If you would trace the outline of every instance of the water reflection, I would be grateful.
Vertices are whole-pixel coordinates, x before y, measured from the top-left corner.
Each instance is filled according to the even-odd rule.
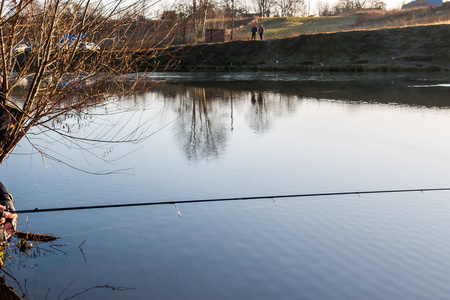
[[[5,278],[1,277],[0,278],[0,299],[17,300],[23,299],[6,283],[6,282]],[[4,250],[0,249],[1,253],[3,253],[3,251]]]
[[[54,243],[48,244],[44,241],[32,237],[26,238],[16,236],[7,242],[0,245],[0,271],[3,275],[0,279],[0,299],[10,299],[14,300],[19,299],[28,299],[30,295],[28,294],[27,285],[27,280],[22,278],[16,278],[15,272],[21,269],[33,269],[38,266],[35,261],[40,257],[50,258],[51,256],[67,254],[60,249],[65,245]]]
[[[165,99],[165,104],[181,115],[176,122],[178,126],[177,141],[189,160],[219,157],[226,147],[229,131],[235,129],[233,110],[242,108],[242,103],[236,103],[236,99],[249,98],[252,105],[246,112],[248,125],[254,132],[263,133],[271,129],[276,119],[286,117],[295,112],[303,99],[307,98],[352,101],[356,104],[368,102],[404,104],[431,107],[445,107],[449,106],[446,87],[447,78],[434,78],[429,75],[401,75],[393,74],[357,75],[337,74],[253,73],[172,73],[148,76],[150,80],[168,80],[165,85],[142,90],[141,95],[156,93]],[[5,138],[5,134],[10,133],[13,127],[12,119],[18,112],[12,113],[10,108],[2,108],[0,130],[0,159],[13,147],[22,136],[18,134],[16,140]],[[64,134],[71,134],[81,120],[64,115],[54,119],[51,125]],[[137,96],[127,98],[126,104],[135,111],[148,106],[145,102],[140,104]],[[144,140],[138,134],[128,139]],[[112,109],[105,105],[106,115]],[[229,108],[226,114],[221,107]],[[417,86],[428,86],[425,90]],[[108,140],[111,136],[101,137]],[[114,126],[122,126],[114,122]],[[91,113],[88,117],[93,118]]]
[[[195,160],[218,157],[224,150],[226,144],[228,127],[227,124],[227,116],[224,115],[213,105],[212,100],[217,97],[217,91],[209,90],[202,88],[190,88],[186,89],[182,88],[177,91],[176,101],[172,103],[174,110],[181,114],[177,121],[177,139],[186,156],[190,160]]]
[[[125,118],[133,126],[149,116],[154,117],[151,129],[160,132],[142,145],[144,149],[117,161],[114,168],[135,167],[133,176],[90,176],[62,171],[71,182],[62,182],[60,176],[34,168],[40,190],[32,189],[33,181],[26,181],[27,167],[17,168],[22,157],[13,157],[11,163],[17,170],[10,178],[19,194],[21,208],[33,208],[37,201],[44,208],[74,204],[97,204],[189,198],[204,198],[281,193],[354,190],[444,185],[448,176],[448,147],[445,137],[448,124],[448,110],[367,104],[373,102],[401,105],[447,106],[447,97],[439,88],[411,89],[412,80],[345,80],[301,81],[292,79],[281,82],[258,79],[239,81],[229,77],[227,82],[172,82],[127,98],[121,103],[132,117]],[[413,198],[351,198],[292,203],[268,204],[226,205],[180,207],[183,218],[178,217],[172,206],[153,209],[131,209],[124,219],[124,210],[98,211],[89,213],[31,216],[34,228],[63,235],[63,242],[68,242],[67,254],[53,259],[29,260],[26,269],[12,263],[20,279],[34,280],[31,266],[39,263],[40,275],[35,294],[43,298],[51,287],[50,297],[56,297],[67,288],[65,296],[86,290],[100,279],[105,283],[137,288],[125,294],[113,295],[110,299],[146,299],[150,293],[157,298],[178,299],[220,298],[232,289],[247,299],[292,299],[304,296],[304,290],[318,288],[304,297],[320,299],[359,297],[391,299],[398,295],[385,288],[393,281],[384,274],[391,273],[396,277],[396,292],[422,296],[429,293],[405,288],[424,280],[440,295],[448,295],[448,288],[437,284],[448,275],[446,260],[447,241],[441,229],[446,227],[446,218],[440,218],[445,200],[442,195],[442,203],[426,193]],[[121,157],[136,145],[127,145],[126,151],[112,151],[111,158]],[[131,115],[130,108],[145,107],[145,113]],[[260,273],[274,279],[273,285],[265,285]],[[86,239],[86,259],[77,248]],[[97,108],[113,112],[114,105]],[[107,298],[99,292],[90,298]],[[63,147],[66,157],[76,157]],[[352,284],[356,279],[360,283],[356,290]],[[173,289],[174,283],[184,285],[179,289]],[[412,269],[417,280],[408,277]],[[415,259],[418,250],[423,260]],[[376,289],[377,296],[367,294]],[[429,265],[443,266],[436,270]],[[422,201],[428,196],[433,201]]]
[[[179,74],[172,77],[158,77],[162,80],[167,80],[171,83],[181,83],[185,85],[209,88],[219,88],[236,91],[243,91],[252,92],[257,91],[277,93],[281,95],[295,95],[299,97],[322,99],[335,99],[351,101],[360,101],[384,103],[392,103],[414,105],[430,107],[449,107],[447,85],[450,80],[446,74],[439,73],[415,74],[379,73],[367,74],[347,74],[343,73],[333,74],[326,74],[308,73],[304,74],[292,73],[283,73],[277,74],[269,73],[188,73],[186,74]],[[412,88],[417,85],[432,87],[426,89]]]
[[[215,74],[195,77],[191,74],[182,74],[172,77],[162,86],[156,86],[146,93],[156,93],[163,98],[166,107],[171,107],[174,112],[179,115],[176,121],[176,138],[179,145],[188,160],[195,161],[205,159],[217,158],[225,152],[227,143],[231,132],[237,128],[232,114],[236,109],[246,111],[246,123],[251,130],[260,134],[271,130],[277,119],[290,117],[295,115],[305,99],[320,99],[336,101],[345,101],[354,103],[347,109],[356,110],[359,104],[368,103],[378,103],[402,105],[414,105],[430,107],[445,107],[449,105],[445,89],[422,89],[412,88],[414,82],[432,81],[425,80],[421,77],[410,77],[401,75],[379,76],[372,78],[359,78],[342,76],[297,78],[296,76],[287,77],[283,75],[272,78],[251,73],[245,74],[219,75]],[[215,81],[215,76],[219,76],[221,80]],[[247,108],[245,98],[250,104]],[[199,78],[197,82],[192,78]]]
[[[264,99],[264,92],[260,91],[261,92],[251,92],[252,110],[249,111],[248,119],[250,124],[250,128],[260,133],[264,132],[270,128],[271,120],[269,113],[268,105]]]
[[[178,116],[175,121],[176,127],[176,139],[187,159],[193,161],[214,158],[218,158],[225,151],[231,132],[237,128],[234,122],[234,110],[246,111],[246,120],[247,126],[256,132],[263,133],[269,130],[277,118],[287,117],[295,112],[300,102],[297,96],[276,94],[260,90],[255,90],[250,92],[231,90],[224,88],[198,86],[191,86],[183,84],[167,84],[163,87],[159,87],[156,91],[159,95],[163,96],[166,107],[170,107]],[[278,101],[273,101],[274,97]]]

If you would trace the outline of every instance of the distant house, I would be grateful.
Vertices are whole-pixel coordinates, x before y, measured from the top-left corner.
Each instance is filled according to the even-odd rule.
[[[410,2],[402,6],[402,9],[407,9],[419,6],[441,6],[443,5],[443,1],[441,0],[417,0]]]

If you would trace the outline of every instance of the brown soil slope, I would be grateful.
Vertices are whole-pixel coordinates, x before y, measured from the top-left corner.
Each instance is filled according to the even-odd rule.
[[[377,70],[377,68],[385,68],[395,70],[402,70],[422,68],[433,70],[447,70],[450,66],[450,25],[430,25],[388,29],[351,31],[323,34],[302,35],[290,38],[258,41],[235,41],[223,43],[168,48],[155,59],[162,65],[166,65],[170,60],[177,66],[178,70],[207,69],[267,69],[350,70]],[[143,61],[142,69],[151,65]]]

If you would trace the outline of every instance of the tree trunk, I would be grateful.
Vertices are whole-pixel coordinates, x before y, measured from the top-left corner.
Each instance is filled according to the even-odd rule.
[[[0,105],[0,165],[9,153],[16,145],[21,138],[14,137],[14,131],[18,133],[22,131],[17,131],[16,128],[18,125],[19,121],[22,117],[22,112],[13,107],[5,105]]]

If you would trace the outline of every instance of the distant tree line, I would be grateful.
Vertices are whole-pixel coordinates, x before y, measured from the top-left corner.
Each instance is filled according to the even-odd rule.
[[[253,0],[249,1],[239,0],[234,0],[234,16],[238,18],[247,16],[253,13],[261,17],[280,17],[305,16],[307,12],[305,0]],[[233,13],[233,1],[229,0],[182,0],[176,4],[175,8],[177,15],[190,19],[200,25],[205,18],[210,19],[231,18]],[[167,11],[171,9],[166,6]]]
[[[317,4],[317,12],[319,16],[330,16],[337,15],[357,10],[362,9],[375,9],[386,10],[386,2],[379,0],[341,0],[334,5],[330,5],[327,0],[320,0]]]
[[[178,19],[189,20],[190,23],[194,23],[196,33],[200,36],[204,30],[205,22],[206,19],[224,19],[231,18],[233,13],[236,18],[248,16],[252,14],[261,17],[283,17],[306,16],[312,13],[312,9],[320,16],[331,16],[361,9],[386,9],[386,3],[381,0],[341,0],[332,6],[328,0],[320,0],[315,8],[309,7],[311,1],[303,0],[253,0],[249,1],[239,0],[180,0],[174,8],[165,7],[166,10],[175,10]]]

